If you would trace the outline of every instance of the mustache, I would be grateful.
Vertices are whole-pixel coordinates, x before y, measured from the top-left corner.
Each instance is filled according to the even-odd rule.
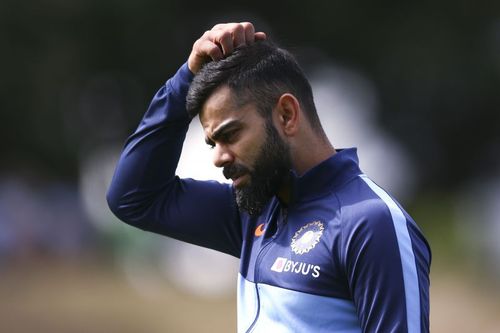
[[[223,168],[223,174],[226,179],[235,178],[237,178],[244,174],[249,173],[250,173],[250,170],[246,167],[240,164],[233,164]]]

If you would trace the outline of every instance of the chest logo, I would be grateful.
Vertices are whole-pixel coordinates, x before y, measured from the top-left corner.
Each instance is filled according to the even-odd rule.
[[[263,235],[265,231],[264,224],[263,222],[262,224],[258,225],[255,230],[254,235],[257,237],[259,237]]]
[[[315,247],[319,242],[324,230],[324,226],[322,222],[318,221],[314,221],[307,224],[303,226],[296,232],[292,238],[291,247],[292,251],[296,254],[301,255],[307,253]]]

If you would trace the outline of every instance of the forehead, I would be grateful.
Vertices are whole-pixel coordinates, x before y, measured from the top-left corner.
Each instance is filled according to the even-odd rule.
[[[231,111],[235,109],[236,105],[234,99],[234,95],[230,88],[226,86],[221,86],[215,90],[207,99],[203,105],[202,109],[200,113],[200,120],[203,124],[211,120],[216,117],[220,117],[229,115]]]
[[[207,135],[211,133],[219,126],[229,122],[241,122],[256,121],[256,118],[261,118],[256,109],[251,103],[243,105],[239,105],[236,101],[237,98],[230,88],[226,86],[223,86],[216,89],[207,99],[204,104],[200,113],[200,121]]]

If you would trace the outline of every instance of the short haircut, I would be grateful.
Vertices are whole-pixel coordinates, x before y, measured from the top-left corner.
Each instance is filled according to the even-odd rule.
[[[230,55],[222,60],[209,62],[202,67],[193,80],[187,96],[186,108],[192,118],[201,112],[205,102],[216,89],[223,86],[228,86],[236,98],[236,105],[241,106],[250,103],[254,103],[259,113],[266,119],[270,119],[273,109],[281,95],[288,92],[296,97],[312,127],[316,129],[321,129],[321,125],[315,108],[311,86],[293,55],[283,49],[268,41],[258,41],[250,45],[238,48]]]

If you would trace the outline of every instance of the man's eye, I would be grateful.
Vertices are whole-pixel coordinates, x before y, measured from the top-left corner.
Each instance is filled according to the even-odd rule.
[[[205,141],[205,143],[210,147],[208,148],[213,149],[215,146],[215,142],[207,138]]]
[[[231,131],[224,133],[221,137],[221,141],[225,142],[226,143],[232,143],[236,138],[236,131]]]

